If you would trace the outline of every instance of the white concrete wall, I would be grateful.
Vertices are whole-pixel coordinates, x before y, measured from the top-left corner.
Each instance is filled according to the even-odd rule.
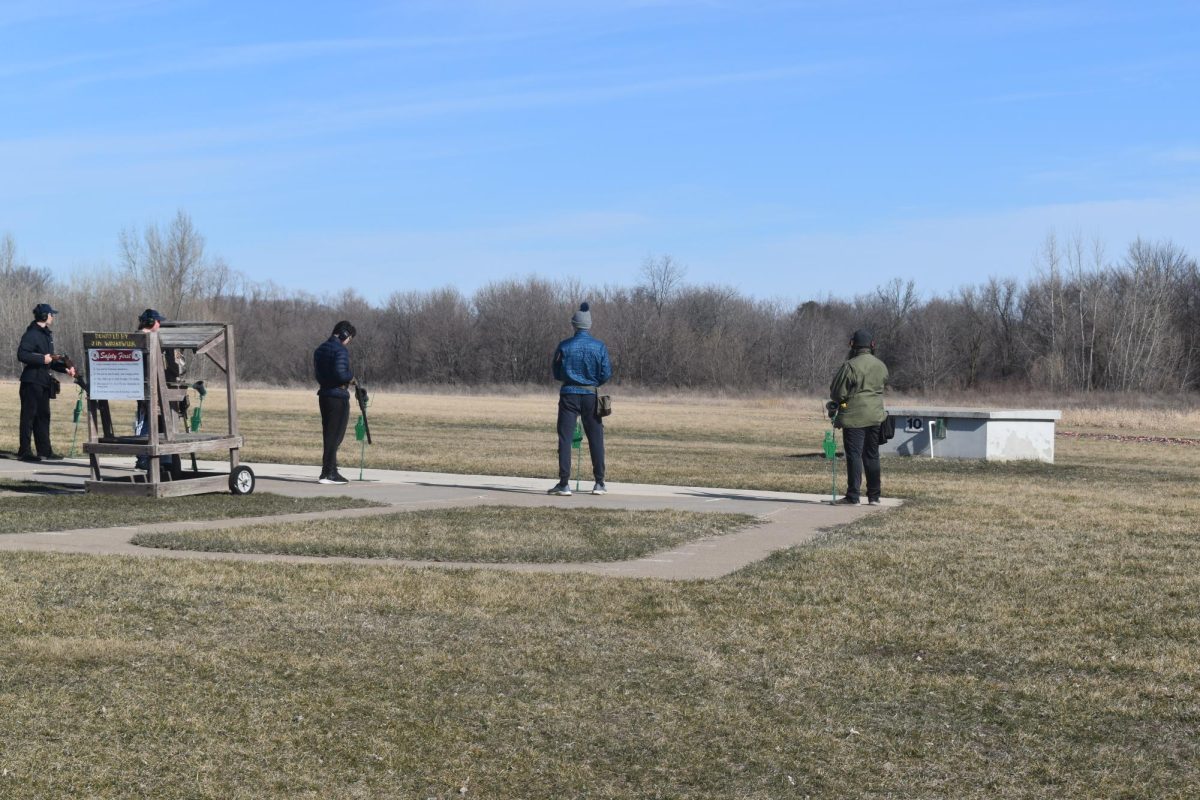
[[[1054,462],[1055,422],[1051,420],[1044,421],[1032,420],[994,420],[987,423],[987,460],[1038,460],[1050,463]]]

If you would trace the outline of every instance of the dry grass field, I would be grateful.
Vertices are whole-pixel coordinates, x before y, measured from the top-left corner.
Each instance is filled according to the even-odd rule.
[[[1200,783],[1200,447],[1063,437],[1054,466],[899,459],[885,461],[885,493],[909,502],[717,581],[685,583],[462,571],[150,561],[7,553],[0,565],[0,797],[309,798],[438,797],[774,798],[779,797],[1190,797]],[[816,454],[824,426],[817,399],[618,399],[609,432],[610,479],[827,492],[829,470]],[[552,477],[554,395],[504,397],[419,394],[376,397],[368,466]],[[319,455],[312,393],[252,391],[241,395],[247,460],[315,462]],[[1066,413],[1062,429],[1089,432],[1194,437],[1200,414],[1084,409]],[[15,387],[0,386],[0,436],[15,443]],[[58,401],[55,440],[64,451],[70,441],[70,403]]]

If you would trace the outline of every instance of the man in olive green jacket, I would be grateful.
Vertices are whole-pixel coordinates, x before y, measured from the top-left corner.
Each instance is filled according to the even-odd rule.
[[[843,441],[846,458],[848,483],[846,494],[837,504],[859,504],[862,476],[865,466],[868,502],[875,505],[879,502],[881,491],[881,473],[879,455],[879,426],[887,417],[883,403],[883,393],[888,377],[887,366],[874,355],[875,343],[869,331],[861,329],[854,332],[850,342],[851,352],[834,377],[830,389],[830,398],[838,404],[837,422],[843,429]]]

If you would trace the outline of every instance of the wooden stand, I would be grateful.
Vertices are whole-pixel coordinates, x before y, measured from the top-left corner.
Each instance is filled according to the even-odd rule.
[[[84,333],[84,346],[91,366],[106,358],[128,358],[133,351],[140,351],[145,377],[142,394],[146,431],[144,435],[115,436],[109,405],[102,388],[97,391],[97,366],[91,367],[92,388],[101,398],[88,397],[88,439],[82,446],[90,461],[91,479],[85,481],[85,491],[112,495],[166,497],[222,491],[248,495],[254,488],[253,471],[239,463],[239,451],[244,441],[238,429],[233,327],[227,323],[180,322],[163,324],[160,332],[116,333]],[[225,373],[228,410],[226,433],[187,432],[179,420],[179,403],[186,399],[188,388],[168,384],[164,354],[165,350],[179,350],[207,358]],[[164,456],[181,456],[227,452],[230,460],[229,474],[176,469],[169,480],[163,480],[162,460]],[[100,454],[147,458],[150,469],[132,476],[105,477],[101,474]]]

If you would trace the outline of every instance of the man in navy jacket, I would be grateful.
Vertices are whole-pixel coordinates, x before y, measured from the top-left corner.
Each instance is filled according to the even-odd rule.
[[[346,431],[350,410],[349,384],[355,379],[351,370],[347,346],[356,334],[356,329],[350,322],[343,320],[336,323],[330,338],[317,347],[313,355],[315,378],[319,385],[318,396],[322,420],[323,442],[322,471],[318,482],[324,484],[349,484],[348,480],[339,473],[337,465],[337,452]]]
[[[20,379],[20,415],[18,457],[24,461],[37,462],[43,459],[58,460],[63,458],[52,450],[50,439],[50,405],[52,382],[51,369],[74,376],[76,369],[66,367],[61,359],[56,358],[53,336],[50,326],[58,312],[46,303],[40,303],[33,309],[34,321],[29,324],[19,343],[17,358],[24,366]],[[30,447],[31,435],[36,447],[36,455]]]

